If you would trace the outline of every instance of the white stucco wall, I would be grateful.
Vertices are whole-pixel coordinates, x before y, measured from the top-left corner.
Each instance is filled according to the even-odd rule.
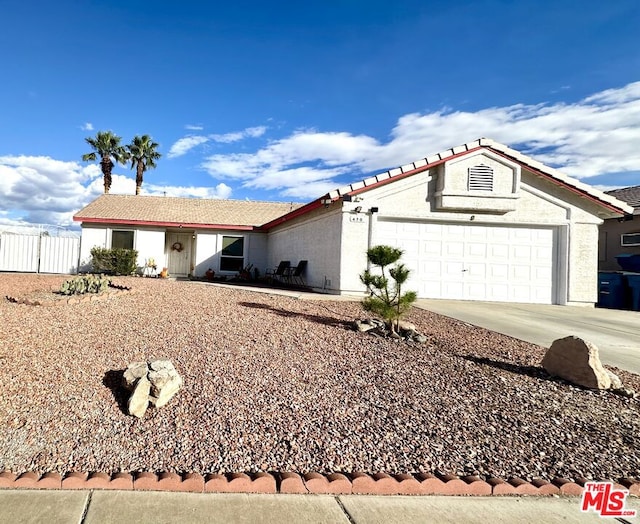
[[[300,260],[308,260],[308,265],[304,276],[307,284],[313,288],[336,293],[341,289],[340,277],[341,271],[341,245],[342,215],[340,203],[335,203],[326,208],[321,208],[270,230],[268,237],[268,250],[267,263],[269,268],[274,268],[283,260],[289,260],[294,267]]]
[[[217,272],[219,271],[218,236],[217,232],[196,232],[194,271],[195,275],[200,277],[204,275],[209,268]]]
[[[253,264],[253,269],[257,268],[260,276],[264,276],[268,265],[268,259],[267,234],[263,233],[253,233],[248,238],[249,242],[247,247],[245,247],[247,260],[247,264]]]
[[[139,229],[135,231],[134,242],[134,247],[138,252],[137,264],[141,269],[149,258],[153,258],[159,270],[167,265],[165,243],[165,231],[160,229]]]
[[[220,253],[223,236],[240,236],[245,238],[245,266],[251,264],[259,269],[261,276],[268,266],[267,257],[267,233],[237,230],[201,230],[195,231],[185,230],[180,232],[195,236],[195,240],[190,243],[193,247],[191,264],[195,276],[204,276],[208,268],[212,268],[217,274],[232,275],[236,272],[220,272]],[[148,258],[154,258],[158,268],[168,267],[168,254],[166,240],[167,231],[162,228],[129,228],[125,226],[120,226],[113,228],[105,226],[87,225],[82,227],[81,248],[81,270],[90,270],[90,251],[94,246],[109,247],[111,239],[111,230],[134,230],[134,247],[138,252],[137,264],[141,269]]]
[[[220,231],[209,230],[209,231],[196,231],[195,252],[194,275],[200,277],[204,276],[209,267],[218,275],[232,275],[236,272],[220,272],[220,252],[222,248],[222,240],[223,236],[240,236],[244,238],[244,266],[252,264],[254,268],[258,268],[260,275],[264,275],[265,268],[267,267],[267,242],[265,233],[245,231]]]
[[[103,227],[98,227],[91,225],[83,225],[81,235],[80,260],[79,267],[79,271],[89,271],[91,268],[91,249],[95,247],[99,247],[103,248],[107,247],[107,228]]]
[[[83,225],[82,228],[80,258],[80,271],[86,271],[90,270],[91,250],[95,247],[108,248],[111,244],[111,234],[113,230],[129,230],[134,231],[134,247],[138,252],[137,264],[139,268],[142,268],[148,258],[154,258],[158,266],[162,267],[166,265],[165,242],[165,233],[163,229],[143,228],[136,229],[123,226],[111,227],[91,225]]]

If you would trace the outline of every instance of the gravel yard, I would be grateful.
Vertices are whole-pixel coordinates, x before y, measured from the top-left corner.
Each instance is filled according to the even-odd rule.
[[[353,320],[364,316],[358,302],[302,300],[199,283],[120,277],[114,282],[133,287],[133,294],[114,296],[105,301],[45,307],[9,303],[4,295],[25,296],[58,287],[65,277],[0,273],[0,470],[45,472],[50,471],[164,471],[209,473],[262,471],[331,472],[440,472],[468,475],[554,479],[640,477],[640,402],[609,393],[583,390],[549,378],[539,366],[545,349],[414,308],[409,318],[428,339],[427,344],[409,344],[358,333],[350,328]],[[185,381],[184,388],[161,410],[150,409],[141,421],[123,413],[124,396],[118,385],[127,363],[154,358],[170,358]],[[626,386],[640,391],[640,377],[616,369]]]

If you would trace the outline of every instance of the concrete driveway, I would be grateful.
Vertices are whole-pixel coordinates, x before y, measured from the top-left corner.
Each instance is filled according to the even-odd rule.
[[[578,336],[593,343],[599,348],[601,361],[605,364],[617,367],[640,374],[640,312],[607,309],[566,306],[446,300],[426,299],[419,299],[416,305],[421,308],[548,348],[554,340],[571,335]]]

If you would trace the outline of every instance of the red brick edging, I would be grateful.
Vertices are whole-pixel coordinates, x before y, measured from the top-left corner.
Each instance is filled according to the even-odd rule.
[[[587,479],[572,480],[557,478],[550,482],[540,479],[529,482],[519,478],[504,479],[492,477],[485,480],[474,476],[461,477],[443,474],[408,474],[390,475],[383,473],[369,474],[357,472],[349,474],[336,473],[322,474],[315,472],[300,474],[292,472],[270,473],[250,473],[208,474],[204,476],[197,473],[180,474],[168,472],[157,473],[149,472],[108,474],[103,472],[70,472],[63,476],[53,471],[40,476],[33,472],[25,472],[20,475],[5,471],[0,474],[0,489],[50,489],[89,490],[93,489],[214,493],[227,493],[346,494],[397,495],[455,495],[459,496],[518,495],[546,496],[553,495],[580,496]],[[616,488],[629,490],[630,495],[640,496],[640,479],[625,478],[613,483]]]

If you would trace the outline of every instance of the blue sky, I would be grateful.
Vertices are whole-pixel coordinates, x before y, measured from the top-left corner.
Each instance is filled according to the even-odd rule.
[[[91,151],[83,139],[101,130],[112,130],[127,143],[137,134],[150,134],[161,146],[157,169],[146,172],[142,194],[306,202],[342,185],[486,135],[603,189],[640,184],[640,4],[636,0],[478,1],[292,1],[254,2],[82,1],[32,2],[5,0],[1,6],[0,35],[2,78],[0,85],[0,224],[26,223],[71,224],[72,215],[102,192],[102,176],[96,163],[82,163],[81,154]],[[116,166],[111,193],[134,193],[134,172],[127,166]]]

